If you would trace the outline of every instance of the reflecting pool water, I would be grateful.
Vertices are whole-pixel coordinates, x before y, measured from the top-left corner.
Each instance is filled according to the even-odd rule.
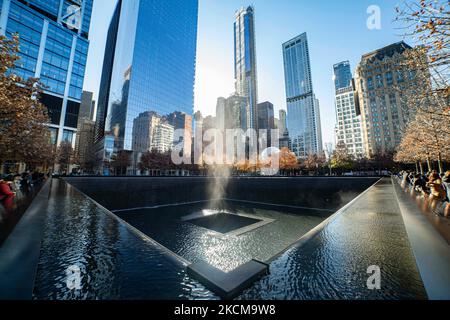
[[[192,262],[204,261],[224,271],[230,271],[252,259],[269,263],[270,274],[251,286],[237,299],[427,299],[426,293],[417,268],[390,180],[386,178],[331,219],[306,240],[302,237],[345,204],[342,197],[335,196],[336,201],[318,201],[299,192],[296,201],[284,206],[259,203],[264,196],[234,200],[227,200],[211,203],[203,201],[191,204],[164,205],[133,210],[128,198],[126,207],[117,201],[108,204],[118,205],[113,214],[104,209],[63,181],[55,180],[48,203],[45,228],[34,291],[34,299],[218,299],[215,295],[185,274],[185,261]],[[381,269],[381,290],[371,290],[367,287],[368,267],[376,265]],[[80,270],[80,288],[75,290],[68,286],[68,270],[74,266]],[[155,199],[161,190],[144,188]],[[307,180],[308,186],[321,183],[314,180]],[[297,206],[314,204],[315,209]],[[148,203],[142,200],[139,204],[145,207]],[[301,181],[285,180],[300,185]],[[110,199],[119,198],[110,193]],[[306,188],[297,186],[297,191]],[[334,204],[327,209],[327,203]]]
[[[216,299],[214,295],[200,284],[186,275],[184,266],[153,244],[132,232],[122,223],[62,181],[54,180],[51,197],[48,204],[45,230],[35,284],[34,299]],[[73,267],[79,268],[81,277],[80,289],[76,289],[68,283],[68,268]]]
[[[319,233],[308,241],[289,250],[270,265],[270,274],[257,283],[239,298],[244,299],[426,299],[427,297],[409,242],[401,214],[392,187],[390,178],[382,181],[341,213]],[[381,289],[370,290],[367,284],[369,278],[368,269],[372,265],[381,269]]]
[[[288,208],[250,203],[244,203],[237,201],[223,201],[220,208],[211,208],[208,202],[201,203],[122,211],[116,211],[115,214],[148,236],[190,262],[204,261],[224,271],[230,271],[253,259],[266,262],[297,241],[305,234],[319,224],[331,214],[329,211]],[[219,214],[210,215],[206,214],[208,220],[201,224],[195,222],[201,219],[195,215],[199,212],[208,212],[208,209],[217,209]]]

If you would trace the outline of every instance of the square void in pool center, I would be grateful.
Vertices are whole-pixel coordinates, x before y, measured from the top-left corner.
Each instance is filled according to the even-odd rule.
[[[208,215],[189,219],[184,219],[185,221],[204,228],[217,232],[225,234],[241,229],[252,226],[258,224],[265,222],[263,219],[252,218],[240,215],[233,214],[224,212],[218,212],[213,214]]]

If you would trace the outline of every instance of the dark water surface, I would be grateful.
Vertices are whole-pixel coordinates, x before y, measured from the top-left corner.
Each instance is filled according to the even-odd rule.
[[[270,185],[262,185],[266,180],[251,179],[235,181],[228,189],[230,198],[236,199],[241,191],[240,181],[248,188],[253,183],[254,189],[248,194],[242,194],[241,201],[230,200],[221,202],[219,208],[201,200],[207,197],[199,192],[205,189],[204,180],[199,179],[145,180],[132,179],[126,183],[130,190],[111,182],[121,180],[93,178],[72,183],[111,210],[115,210],[115,217],[61,180],[54,180],[46,214],[46,222],[34,292],[34,299],[217,299],[215,295],[187,276],[183,262],[170,253],[168,249],[190,262],[203,260],[225,271],[233,269],[251,259],[270,262],[270,274],[258,281],[241,295],[238,299],[427,299],[416,265],[390,180],[383,180],[336,216],[307,241],[296,241],[372,184],[373,180],[311,179],[275,180]],[[246,218],[237,219],[222,215],[221,226],[212,228],[212,220],[202,223],[195,223],[199,213],[208,215],[215,210]],[[381,267],[381,290],[368,290],[367,285],[367,268],[374,265]],[[81,290],[70,290],[67,285],[67,270],[74,266],[81,270]],[[167,204],[169,200],[183,201],[192,196],[193,191],[199,203],[136,209],[132,208]],[[281,194],[289,207],[265,205],[251,201],[271,200]],[[282,182],[294,188],[295,192],[285,191]],[[167,248],[159,247],[153,239]],[[143,233],[136,232],[127,223]],[[314,207],[309,209],[294,206]]]
[[[110,215],[62,181],[54,180],[51,198],[48,204],[47,218],[34,292],[34,299],[215,299],[214,295],[200,284],[187,276],[182,265],[150,242],[138,236]],[[67,286],[67,268],[74,265],[80,268],[82,277],[81,290],[70,290]]]
[[[390,179],[386,179],[377,184],[371,191],[365,194],[332,221],[318,234],[307,242],[288,251],[270,265],[270,275],[264,278],[243,294],[240,299],[385,299],[426,299],[427,297],[409,242]],[[367,286],[368,268],[375,265],[381,268],[381,290],[369,290]]]
[[[211,208],[208,203],[174,206],[150,209],[142,209],[114,213],[142,232],[192,263],[204,261],[224,271],[230,271],[253,259],[265,262],[284,250],[297,241],[304,235],[319,224],[331,214],[327,211],[297,209],[296,214],[289,212],[284,212],[276,207],[270,207],[247,203],[225,201],[223,205],[231,217],[235,214],[244,215],[254,220],[254,224],[265,220],[266,224],[251,230],[252,223],[246,226],[250,227],[247,232],[236,235],[223,234],[195,224],[195,220],[183,221],[183,217],[198,212],[207,212]],[[232,229],[235,223],[236,228],[244,226],[236,221],[229,221],[228,226],[226,220],[222,218],[222,222],[225,226],[224,230]]]

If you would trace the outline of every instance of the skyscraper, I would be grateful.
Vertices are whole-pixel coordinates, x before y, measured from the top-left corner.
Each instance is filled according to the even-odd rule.
[[[219,97],[217,100],[216,109],[217,125],[217,129],[224,131],[226,127],[226,106],[227,100],[223,97]]]
[[[286,134],[287,132],[287,114],[285,110],[280,110],[279,113],[279,124],[278,128],[280,132],[280,136],[282,136]]]
[[[280,110],[279,113],[278,127],[279,131],[279,135],[280,139],[279,140],[279,147],[282,148],[287,148],[291,149],[289,134],[287,127],[287,112],[284,110]]]
[[[235,77],[236,95],[247,98],[247,128],[258,129],[257,108],[258,99],[257,82],[257,69],[256,52],[255,35],[254,8],[250,6],[251,7],[243,8],[236,12],[234,27]]]
[[[273,104],[269,102],[265,102],[257,104],[258,118],[259,129],[264,129],[268,130],[275,129],[275,125],[274,108]]]
[[[228,129],[240,129],[247,130],[247,99],[238,95],[234,94],[227,98],[219,97],[217,101],[216,110],[216,123],[217,129],[224,131]]]
[[[81,100],[89,43],[88,38],[92,9],[93,0],[80,0],[76,1],[68,0],[30,0],[26,1],[14,0],[0,0],[0,35],[11,37],[13,33],[18,33],[20,38],[20,59],[17,63],[14,73],[25,79],[32,77],[39,78],[46,87],[40,100],[48,109],[51,122],[49,125],[54,144],[64,141],[75,143],[75,137]]]
[[[315,134],[317,146],[317,153],[322,153],[323,151],[323,141],[322,134],[321,121],[320,104],[319,100],[314,96],[314,124]]]
[[[412,48],[404,42],[398,42],[364,55],[356,70],[355,84],[361,110],[363,128],[365,153],[369,156],[381,153],[392,152],[400,144],[403,132],[411,116],[410,109],[402,97],[402,92],[409,88],[421,85],[428,85],[423,83],[418,83],[415,75],[415,71],[405,66],[405,53]]]
[[[93,99],[93,92],[85,91],[83,91],[82,96],[78,120],[78,125],[84,119],[94,120],[95,101]]]
[[[176,112],[193,115],[198,9],[198,0],[149,0],[145,1],[131,0],[119,0],[111,22],[107,40],[98,105],[96,139],[99,153],[105,160],[109,160],[113,154],[121,150],[133,151],[134,122],[142,113],[153,112],[163,118]],[[159,127],[157,134],[163,135],[168,133],[170,124]],[[162,145],[169,145],[166,138],[162,136],[158,138]]]
[[[352,82],[352,75],[351,71],[350,62],[348,61],[345,61],[338,63],[333,66],[334,74],[335,89],[337,90],[350,87]]]
[[[84,169],[91,166],[95,161],[93,151],[93,145],[95,129],[95,121],[93,121],[94,110],[95,106],[95,101],[93,101],[93,92],[83,91],[81,104],[79,112],[77,130],[75,147],[75,151],[79,162]]]
[[[287,102],[287,120],[292,150],[299,158],[306,158],[308,155],[318,153],[322,151],[320,114],[318,101],[315,97],[313,90],[310,61],[307,37],[306,33],[304,33],[283,44],[283,50],[285,79]]]
[[[351,70],[349,61],[345,61],[334,65],[335,92],[336,118],[336,145],[338,146],[345,145],[348,152],[356,158],[364,157],[363,138],[361,116],[356,103]]]

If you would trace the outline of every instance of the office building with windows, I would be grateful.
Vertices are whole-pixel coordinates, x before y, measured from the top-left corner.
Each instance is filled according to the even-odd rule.
[[[242,8],[236,12],[234,27],[234,44],[235,78],[235,83],[236,95],[247,98],[246,124],[246,128],[258,129],[257,103],[258,105],[257,72],[256,50],[255,33],[255,21],[254,8],[250,6],[246,8]]]
[[[94,151],[93,147],[95,128],[95,122],[93,119],[95,106],[95,102],[93,99],[93,92],[83,91],[78,120],[75,148],[75,152],[78,158],[79,162],[83,167],[90,166],[95,162],[95,157],[93,151]]]
[[[262,102],[264,103],[259,103],[257,106],[258,118],[259,129],[261,129],[270,130],[275,129],[275,124],[274,107],[272,103],[268,102]]]
[[[304,33],[283,44],[284,69],[287,101],[287,121],[292,150],[296,154],[298,158],[305,158],[312,154],[319,153],[323,151],[319,103],[314,94],[312,81],[310,60],[307,35]]]
[[[217,101],[216,110],[216,123],[217,129],[224,131],[228,129],[241,129],[245,131],[247,130],[247,97],[242,97],[234,94],[227,98],[219,97]]]
[[[280,132],[280,136],[287,135],[288,135],[287,124],[287,114],[285,110],[279,110],[279,119],[277,128],[278,128]]]
[[[352,83],[352,75],[350,63],[349,61],[345,61],[338,63],[333,66],[333,77],[335,84],[335,90],[337,90],[350,87]]]
[[[163,119],[174,113],[194,114],[194,87],[196,56],[198,10],[198,0],[149,0],[145,1],[131,0],[119,0],[115,9],[108,33],[97,109],[96,146],[100,157],[106,165],[113,155],[122,150],[130,151],[142,151],[132,149],[138,133],[134,131],[134,122],[142,113],[153,112]],[[166,124],[155,133],[162,135],[158,140],[162,146],[168,144],[170,139],[162,136],[170,131]],[[192,126],[186,125],[188,132]],[[104,168],[104,173],[108,173],[108,168]],[[164,146],[159,150],[166,150]]]
[[[20,36],[20,49],[19,56],[14,73],[25,79],[32,77],[39,78],[45,87],[40,101],[48,108],[50,119],[49,126],[51,130],[52,142],[56,144],[67,141],[75,145],[75,138],[79,112],[89,44],[89,32],[93,0],[0,0],[0,34],[9,37],[16,33]]]
[[[345,145],[348,152],[350,154],[356,159],[361,158],[365,155],[364,151],[362,125],[360,111],[357,107],[351,70],[349,61],[345,61],[334,65],[335,95],[336,117],[336,145]]]
[[[365,153],[369,156],[393,152],[400,143],[402,138],[402,134],[412,115],[411,110],[402,96],[405,91],[412,87],[425,84],[417,83],[416,72],[405,66],[405,52],[412,49],[409,45],[402,41],[364,55],[356,70],[355,82],[357,97],[361,111]]]

